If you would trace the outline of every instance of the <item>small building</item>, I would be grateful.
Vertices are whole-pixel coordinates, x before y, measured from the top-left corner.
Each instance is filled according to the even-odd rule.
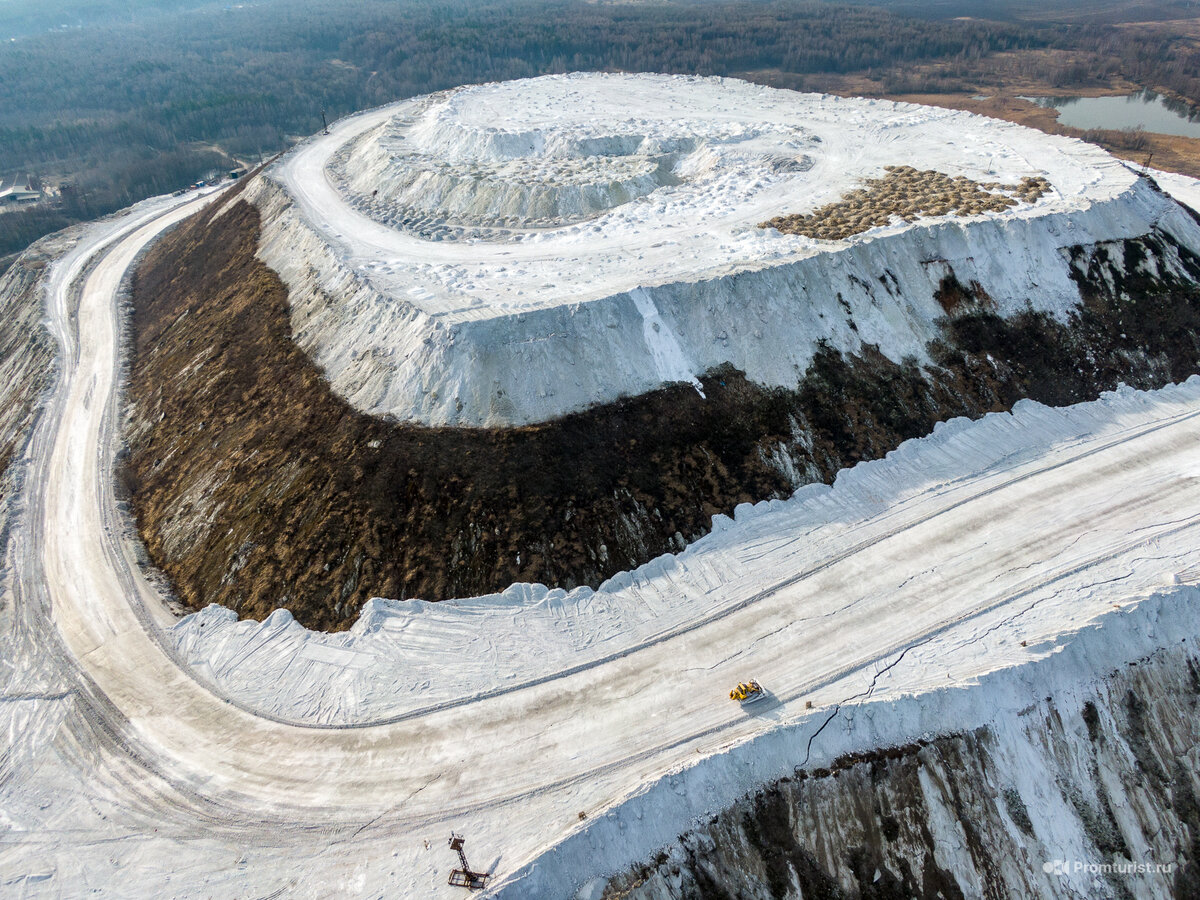
[[[42,187],[36,176],[25,174],[8,177],[0,181],[0,206],[9,206],[36,203],[42,199]]]

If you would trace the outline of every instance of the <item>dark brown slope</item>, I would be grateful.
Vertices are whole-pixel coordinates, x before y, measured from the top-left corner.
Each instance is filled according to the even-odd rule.
[[[786,495],[795,487],[777,460],[788,459],[801,481],[830,480],[840,468],[884,453],[948,417],[1004,409],[1025,395],[1056,404],[1088,399],[1121,381],[1147,388],[1187,376],[1200,358],[1200,320],[1195,286],[1130,278],[1137,299],[1123,301],[1095,290],[1078,320],[1067,327],[1037,313],[1006,321],[988,312],[986,296],[949,278],[938,295],[951,315],[933,372],[891,362],[870,348],[854,359],[823,351],[795,391],[763,390],[733,371],[710,372],[703,380],[707,400],[685,385],[597,408],[547,425],[495,431],[401,426],[360,414],[333,394],[319,371],[291,341],[284,285],[254,256],[259,224],[257,210],[241,201],[210,225],[204,212],[163,239],[144,261],[134,282],[134,360],[127,390],[129,451],[124,476],[149,553],[192,607],[217,601],[253,618],[285,605],[308,627],[345,628],[369,596],[443,598],[500,590],[517,580],[569,587],[598,581],[692,540],[709,530],[711,517],[742,502]],[[1097,249],[1131,259],[1163,252],[1162,238]],[[1102,269],[1110,263],[1081,248]]]
[[[253,256],[259,228],[256,210],[241,202],[210,227],[198,217],[161,241],[141,267],[134,285],[134,363],[128,390],[130,404],[127,476],[143,537],[155,562],[167,572],[187,604],[221,603],[256,617],[282,603],[310,627],[340,627],[353,620],[362,601],[374,595],[439,599],[502,588],[518,579],[569,585],[597,581],[672,547],[675,533],[691,538],[707,529],[710,517],[741,502],[789,491],[785,478],[759,460],[758,442],[787,436],[787,412],[778,398],[748,388],[740,378],[712,381],[704,410],[687,399],[696,391],[682,387],[547,426],[501,431],[434,429],[393,425],[357,412],[330,391],[321,373],[291,341],[284,289],[277,277]]]
[[[35,418],[37,401],[51,380],[55,354],[54,341],[42,323],[45,314],[40,286],[47,264],[57,253],[65,252],[71,237],[61,234],[42,239],[24,251],[9,269],[0,276],[0,543],[7,532],[9,511],[7,507],[8,498],[15,493],[18,475],[13,464],[20,457]]]

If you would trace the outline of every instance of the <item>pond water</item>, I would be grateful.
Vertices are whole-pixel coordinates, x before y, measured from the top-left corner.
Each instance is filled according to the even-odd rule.
[[[1200,138],[1200,115],[1179,101],[1169,100],[1152,91],[1142,91],[1127,96],[1083,98],[1079,97],[1024,97],[1040,106],[1058,109],[1058,121],[1064,125],[1084,130],[1092,128],[1111,129],[1141,128],[1149,132],[1194,138]]]

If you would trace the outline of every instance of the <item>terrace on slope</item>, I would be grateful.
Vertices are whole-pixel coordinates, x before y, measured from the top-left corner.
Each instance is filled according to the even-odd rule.
[[[941,302],[949,313],[927,351],[935,364],[895,363],[868,344],[852,355],[823,346],[802,378],[789,390],[763,388],[726,365],[702,376],[703,397],[689,385],[673,385],[541,425],[510,429],[439,428],[391,422],[359,412],[339,398],[290,334],[286,287],[255,255],[261,218],[255,207],[236,199],[214,220],[206,212],[165,238],[149,255],[133,283],[135,352],[129,387],[128,459],[124,474],[150,555],[192,607],[217,602],[256,618],[284,605],[309,627],[344,628],[369,596],[445,598],[500,590],[515,581],[591,585],[706,533],[712,515],[747,501],[786,495],[802,483],[831,480],[840,468],[881,454],[948,417],[1007,408],[1023,395],[1057,405],[1087,399],[1120,382],[1148,388],[1191,375],[1200,354],[1200,259],[1168,233],[1074,250],[1070,270],[1088,300],[1066,322],[1034,310],[1003,318],[987,296],[943,267]]]

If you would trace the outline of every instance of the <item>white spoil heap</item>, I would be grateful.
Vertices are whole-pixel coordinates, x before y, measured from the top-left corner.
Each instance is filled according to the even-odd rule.
[[[1142,235],[1157,225],[1196,246],[1200,233],[1182,211],[1121,163],[1092,145],[941,108],[789,92],[731,80],[675,76],[578,74],[468,87],[410,100],[349,117],[288,153],[251,187],[250,196],[264,214],[260,254],[289,287],[293,333],[342,396],[364,412],[428,424],[503,426],[538,422],[694,377],[728,362],[762,385],[795,386],[821,340],[850,352],[869,342],[893,359],[922,358],[943,311],[932,296],[945,275],[980,283],[1004,315],[1031,307],[1065,315],[1080,299],[1061,248]],[[1040,174],[1052,187],[1042,198],[999,213],[900,220],[833,242],[757,227],[777,215],[809,212],[882,175],[890,164],[1007,184]]]

